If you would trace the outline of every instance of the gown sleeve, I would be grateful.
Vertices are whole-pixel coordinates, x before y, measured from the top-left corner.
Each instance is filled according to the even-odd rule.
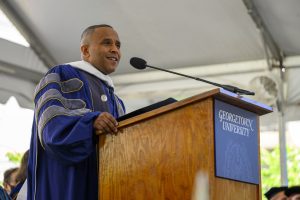
[[[48,155],[55,159],[57,159],[68,164],[77,163],[87,158],[94,150],[96,144],[93,132],[93,120],[101,113],[92,111],[92,103],[88,87],[83,79],[78,72],[67,67],[59,66],[50,70],[39,83],[35,91],[35,115],[36,131],[41,145]]]

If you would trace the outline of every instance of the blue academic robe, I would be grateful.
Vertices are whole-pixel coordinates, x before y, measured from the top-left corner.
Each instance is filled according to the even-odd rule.
[[[68,65],[59,65],[50,70],[39,83],[35,91],[34,102],[35,100],[35,110],[31,141],[28,170],[28,200],[96,200],[98,196],[97,145],[96,139],[93,128],[93,121],[101,112],[105,111],[109,112],[117,119],[120,114],[120,104],[122,109],[125,110],[124,106],[121,100],[113,93],[113,89],[97,78],[87,73]],[[99,100],[95,94],[101,91],[106,98]],[[96,106],[98,110],[94,110]]]

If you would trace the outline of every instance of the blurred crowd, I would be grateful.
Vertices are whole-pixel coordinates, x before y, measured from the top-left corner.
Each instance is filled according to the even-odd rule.
[[[28,155],[29,151],[26,151],[23,156],[21,162],[20,166],[18,167],[8,169],[4,172],[3,189],[0,185],[0,200],[26,200],[27,183],[26,182],[27,175]],[[268,190],[264,195],[269,200],[300,200],[300,186],[294,186],[288,187],[282,186],[284,187],[273,187]]]
[[[273,187],[268,190],[265,194],[265,197],[269,200],[300,200],[300,186],[296,186],[288,187],[283,186],[281,187]]]
[[[27,198],[23,198],[22,196],[27,196],[25,195],[27,194],[23,195],[21,191],[22,188],[25,192],[26,190],[26,184],[24,184],[26,180],[27,176],[28,155],[29,151],[27,150],[22,157],[20,166],[18,167],[8,169],[4,172],[3,189],[0,185],[0,200],[22,200]]]

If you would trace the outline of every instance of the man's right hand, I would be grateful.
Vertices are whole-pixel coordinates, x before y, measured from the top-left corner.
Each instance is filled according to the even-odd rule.
[[[94,121],[93,126],[95,130],[97,135],[99,135],[105,133],[117,133],[118,129],[117,131],[118,122],[116,120],[110,113],[106,112],[102,112]]]

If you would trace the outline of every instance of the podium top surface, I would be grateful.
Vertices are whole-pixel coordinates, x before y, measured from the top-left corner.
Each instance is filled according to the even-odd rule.
[[[120,122],[119,127],[123,127],[128,125],[129,124],[143,120],[154,116],[160,114],[167,112],[171,110],[185,106],[208,98],[212,98],[217,99],[230,104],[236,106],[254,113],[260,116],[268,113],[273,112],[273,108],[262,103],[256,101],[231,92],[223,89],[221,88],[216,88],[188,98],[182,100],[156,109],[133,117]]]
[[[228,103],[232,104],[250,111],[259,115],[263,115],[268,113],[273,112],[273,111],[272,107],[269,106],[251,99],[245,97],[231,92],[223,89],[221,88],[215,89],[219,92],[213,96],[216,96],[214,97]],[[215,90],[210,90],[213,91]]]

